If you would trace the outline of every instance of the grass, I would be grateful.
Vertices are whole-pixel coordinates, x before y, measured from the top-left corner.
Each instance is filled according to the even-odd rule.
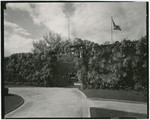
[[[114,110],[107,109],[101,108],[90,108],[91,118],[95,118],[99,119],[97,118],[102,119],[113,119],[111,118],[116,119],[144,119],[148,118],[146,114],[131,113],[122,111]]]
[[[97,98],[95,99],[100,98],[118,100],[132,101],[141,102],[145,102],[146,104],[147,100],[147,97],[143,95],[136,94],[132,91],[126,91],[110,90],[98,90],[84,89],[86,90],[81,90],[87,97],[88,98]],[[117,110],[113,110],[101,108],[97,108],[91,107],[90,110],[91,118],[108,119],[113,119],[111,118],[116,119],[145,119],[149,117],[145,114],[142,114],[127,112]]]
[[[9,113],[17,108],[23,104],[24,100],[23,98],[17,95],[11,94],[7,94],[9,95],[4,96],[4,101],[5,105],[4,110],[4,114],[5,114]]]
[[[123,100],[132,101],[143,102],[147,102],[147,97],[143,95],[136,94],[132,91],[126,91],[110,90],[92,90],[86,89],[88,90],[84,89],[86,90],[81,90],[87,97],[88,98],[101,98],[108,99]]]
[[[10,84],[6,84],[7,87],[42,87],[40,86],[28,85],[20,85]]]

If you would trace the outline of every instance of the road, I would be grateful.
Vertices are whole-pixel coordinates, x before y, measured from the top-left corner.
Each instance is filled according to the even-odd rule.
[[[112,100],[100,99],[89,99],[80,91],[76,88],[55,88],[29,87],[23,87],[25,88],[17,87],[11,88],[9,88],[10,93],[20,95],[24,100],[25,101],[23,105],[18,108],[5,116],[5,118],[89,118],[90,116],[90,112],[89,108],[91,107],[98,108],[102,108],[116,110],[134,113],[145,114],[146,116],[147,112],[147,104],[143,103],[136,103],[128,101],[129,102],[123,101]]]
[[[85,96],[77,89],[75,88],[43,88],[33,87],[27,88],[29,87],[25,87],[23,88],[19,87],[17,88],[9,88],[10,93],[19,95],[25,100],[24,104],[15,110],[5,116],[5,118],[49,118],[81,118],[83,117],[84,118],[89,116],[89,110],[87,105]]]

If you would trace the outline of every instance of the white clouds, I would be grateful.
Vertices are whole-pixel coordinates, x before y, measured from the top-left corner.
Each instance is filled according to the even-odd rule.
[[[7,15],[4,11],[4,16],[8,16]]]
[[[33,20],[36,24],[40,24],[40,20],[39,20],[37,15],[38,11],[38,9],[34,8],[33,10],[32,6],[33,7],[31,3],[8,3],[7,7],[12,9],[15,10],[20,10],[29,12],[30,16],[34,19]]]
[[[16,24],[11,22],[7,22],[9,21],[4,20],[4,26],[10,28],[9,31],[11,29],[10,33],[11,32],[14,32],[15,34],[19,34],[27,36],[30,35],[27,31]],[[4,30],[9,30],[7,28]]]
[[[28,52],[31,50],[32,46],[32,44],[33,40],[29,38],[26,38],[16,34],[12,35],[9,39],[10,40],[5,41],[7,40],[4,41],[5,55],[6,56],[7,56],[13,53]]]
[[[111,21],[110,17],[113,16],[115,23],[121,26],[122,30],[123,31],[114,31],[114,40],[121,40],[126,37],[130,38],[131,39],[136,39],[140,37],[141,36],[146,34],[146,3],[142,2],[139,3],[137,2],[93,2],[95,3],[89,2],[79,3],[73,2],[75,3],[72,3],[74,8],[75,8],[73,12],[72,10],[73,15],[71,15],[70,20],[70,24],[71,36],[72,38],[77,37],[81,37],[79,38],[91,40],[95,42],[102,43],[106,41],[110,41],[110,33]],[[32,18],[35,24],[39,25],[42,24],[46,26],[49,29],[62,34],[62,36],[67,36],[68,32],[67,29],[68,23],[67,25],[66,13],[63,12],[64,8],[63,9],[64,3],[54,3],[50,2],[48,3],[20,3],[18,4],[14,3],[8,4],[8,7],[11,7],[12,9],[19,10],[23,10],[28,12]]]
[[[77,7],[76,12],[72,19],[73,23],[73,27],[72,32],[76,34],[79,37],[92,40],[95,42],[102,43],[106,41],[110,41],[110,33],[111,21],[110,17],[113,16],[114,18],[115,23],[121,26],[122,30],[123,31],[114,31],[114,40],[118,40],[119,41],[127,36],[132,39],[138,38],[142,35],[145,35],[146,27],[146,17],[145,12],[146,14],[146,8],[145,3],[106,3],[102,2],[104,3],[92,3],[94,4],[88,3],[80,5],[80,7]]]
[[[67,33],[67,18],[66,20],[65,15],[62,10],[62,4],[50,3],[48,4],[42,4],[38,6],[38,11],[39,9],[38,13],[39,13],[38,17],[43,24],[48,28],[51,30],[53,30],[57,32],[63,34],[61,35],[66,35]]]
[[[34,23],[37,25],[43,24],[44,25],[50,30],[52,30],[61,34],[64,36],[67,36],[67,20],[65,16],[65,13],[63,13],[62,8],[64,4],[62,3],[33,3],[35,4],[30,3],[23,5],[21,4],[23,3],[14,4],[16,3],[10,3],[12,4],[8,4],[8,8],[9,7],[15,10],[23,10],[28,12],[32,18]]]
[[[20,27],[14,23],[9,22],[5,20],[4,21],[4,26],[6,26],[14,28]]]
[[[78,7],[77,8],[74,16],[70,19],[72,19],[73,26],[72,24],[73,29],[72,30],[73,34],[77,37],[81,37],[81,38],[93,40],[98,38],[95,37],[99,35],[96,35],[100,33],[101,31],[102,33],[101,35],[105,33],[103,32],[102,32],[105,28],[105,32],[108,28],[109,31],[109,27],[104,27],[107,26],[108,26],[105,20],[103,20],[103,14],[100,12],[103,10],[103,6],[102,8],[101,5],[95,3],[91,4],[89,3],[85,3],[87,4],[83,4]],[[75,35],[74,33],[75,31]],[[81,32],[78,32],[79,31]]]
[[[14,53],[25,52],[29,52],[31,50],[32,46],[33,39],[27,37],[30,35],[25,29],[24,29],[18,26],[17,24],[9,22],[5,20],[4,21],[5,30],[4,33],[4,42],[5,56],[6,56],[10,55]]]
[[[30,9],[29,4],[27,3],[9,3],[8,2],[7,7],[9,7],[14,10],[26,10]]]

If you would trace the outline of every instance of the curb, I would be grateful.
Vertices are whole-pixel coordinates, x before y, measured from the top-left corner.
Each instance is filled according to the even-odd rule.
[[[87,97],[83,92],[78,89],[78,90],[86,99],[86,101],[87,103],[86,103],[88,107],[88,117],[91,117],[90,112],[90,107],[91,107],[88,103],[88,99],[89,100],[94,101],[94,100],[103,101],[107,101],[118,102],[123,103],[136,104],[143,105],[147,105],[147,102],[141,102],[135,101],[121,100],[111,99],[97,98],[87,98]],[[112,109],[115,110],[117,109]],[[124,110],[123,109],[123,111],[124,111]],[[125,112],[126,112],[126,111],[125,110]],[[145,114],[145,113],[144,112],[144,114]]]
[[[25,100],[23,98],[24,97],[22,97],[18,95],[16,95],[22,98],[22,100],[19,104],[14,107],[13,110],[8,113],[4,115],[4,118],[7,118],[8,115],[11,114],[21,107],[25,102]]]
[[[90,100],[95,100],[108,101],[120,102],[127,103],[139,104],[143,104],[147,105],[147,102],[142,102],[134,101],[122,100],[112,99],[98,98],[86,98]]]
[[[88,97],[87,99],[87,97],[83,92],[78,89],[76,90],[79,91],[82,95],[82,97],[83,95],[86,100],[86,105],[88,109],[88,113],[87,118],[90,118],[91,116],[90,111],[90,107],[87,102]]]

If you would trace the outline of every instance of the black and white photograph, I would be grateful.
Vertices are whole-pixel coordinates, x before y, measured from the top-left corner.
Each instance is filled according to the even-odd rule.
[[[1,1],[1,88],[1,118],[4,119],[86,119],[149,119],[149,61],[148,57],[149,53],[149,41],[148,43],[149,35],[149,1]]]

